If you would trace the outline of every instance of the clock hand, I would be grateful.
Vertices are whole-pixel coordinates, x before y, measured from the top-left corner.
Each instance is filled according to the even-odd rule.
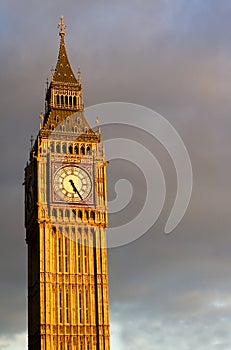
[[[77,193],[77,190],[72,179],[69,180],[69,181],[75,193],[76,191]]]
[[[75,186],[75,190],[74,191],[77,193],[80,198],[83,201],[83,199],[81,195]],[[75,190],[76,190],[76,191]]]
[[[72,179],[69,180],[69,181],[72,186],[74,192],[77,193],[81,200],[83,200],[83,199],[76,187]]]

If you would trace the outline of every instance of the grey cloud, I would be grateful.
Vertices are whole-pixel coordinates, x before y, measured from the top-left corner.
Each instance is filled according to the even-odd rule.
[[[121,329],[120,336],[124,344],[129,344],[131,349],[137,346],[144,347],[150,349],[159,349],[161,346],[172,350],[176,348],[182,349],[199,348],[203,350],[207,350],[209,348],[215,348],[219,344],[225,344],[224,339],[227,339],[227,344],[229,344],[230,338],[226,328],[229,323],[228,319],[222,319],[218,313],[215,317],[216,322],[211,322],[210,315],[196,317],[193,315],[189,315],[185,318],[178,315],[174,317],[171,315],[160,314],[154,308],[153,311],[152,317],[148,317],[146,311],[143,314],[141,306],[138,310],[137,305],[130,305],[130,307],[123,309],[123,306],[119,305],[115,306],[115,316],[117,310],[117,315],[113,321],[120,324],[122,318],[126,326]],[[133,314],[137,314],[139,312],[139,318],[134,318]]]

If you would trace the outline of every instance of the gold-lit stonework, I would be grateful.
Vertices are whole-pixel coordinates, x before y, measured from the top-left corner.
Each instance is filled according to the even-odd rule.
[[[44,115],[40,116],[41,122],[39,133],[31,149],[29,160],[25,169],[25,216],[26,238],[28,250],[28,341],[29,350],[110,350],[109,335],[108,282],[106,240],[107,215],[106,176],[106,162],[99,131],[93,131],[85,120],[80,71],[76,79],[70,66],[64,40],[66,27],[62,17],[59,25],[60,45],[58,60],[46,93],[46,110]]]

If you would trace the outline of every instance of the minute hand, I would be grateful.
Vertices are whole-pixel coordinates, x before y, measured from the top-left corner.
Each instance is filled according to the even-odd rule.
[[[81,200],[83,200],[82,196],[81,195],[75,185],[72,179],[69,180],[69,181],[72,186],[72,187],[75,193],[76,192],[77,193]]]

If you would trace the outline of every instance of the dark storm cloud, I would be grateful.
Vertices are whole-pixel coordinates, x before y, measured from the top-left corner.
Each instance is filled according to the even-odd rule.
[[[0,186],[2,195],[1,222],[1,273],[0,306],[1,313],[0,330],[2,335],[19,333],[25,331],[26,259],[25,235],[23,225],[23,168],[27,158],[31,133],[36,134],[39,123],[39,113],[43,110],[45,82],[52,65],[56,63],[59,41],[56,28],[59,16],[63,14],[68,25],[66,40],[68,54],[74,70],[81,67],[86,105],[117,100],[145,105],[158,111],[173,124],[183,139],[190,153],[194,175],[194,186],[192,198],[188,211],[177,229],[168,237],[162,234],[168,212],[166,208],[156,225],[142,238],[125,247],[109,250],[109,261],[112,332],[116,329],[121,348],[168,349],[229,349],[231,340],[227,330],[230,326],[230,265],[230,180],[231,176],[230,157],[231,142],[230,133],[231,50],[230,41],[231,25],[230,18],[231,6],[229,1],[147,1],[87,1],[83,2],[69,1],[11,1],[1,1],[0,41],[1,118],[0,152],[2,161]],[[170,189],[174,194],[174,184],[168,164],[164,166],[170,183]],[[163,164],[168,163],[168,155],[158,154]]]

